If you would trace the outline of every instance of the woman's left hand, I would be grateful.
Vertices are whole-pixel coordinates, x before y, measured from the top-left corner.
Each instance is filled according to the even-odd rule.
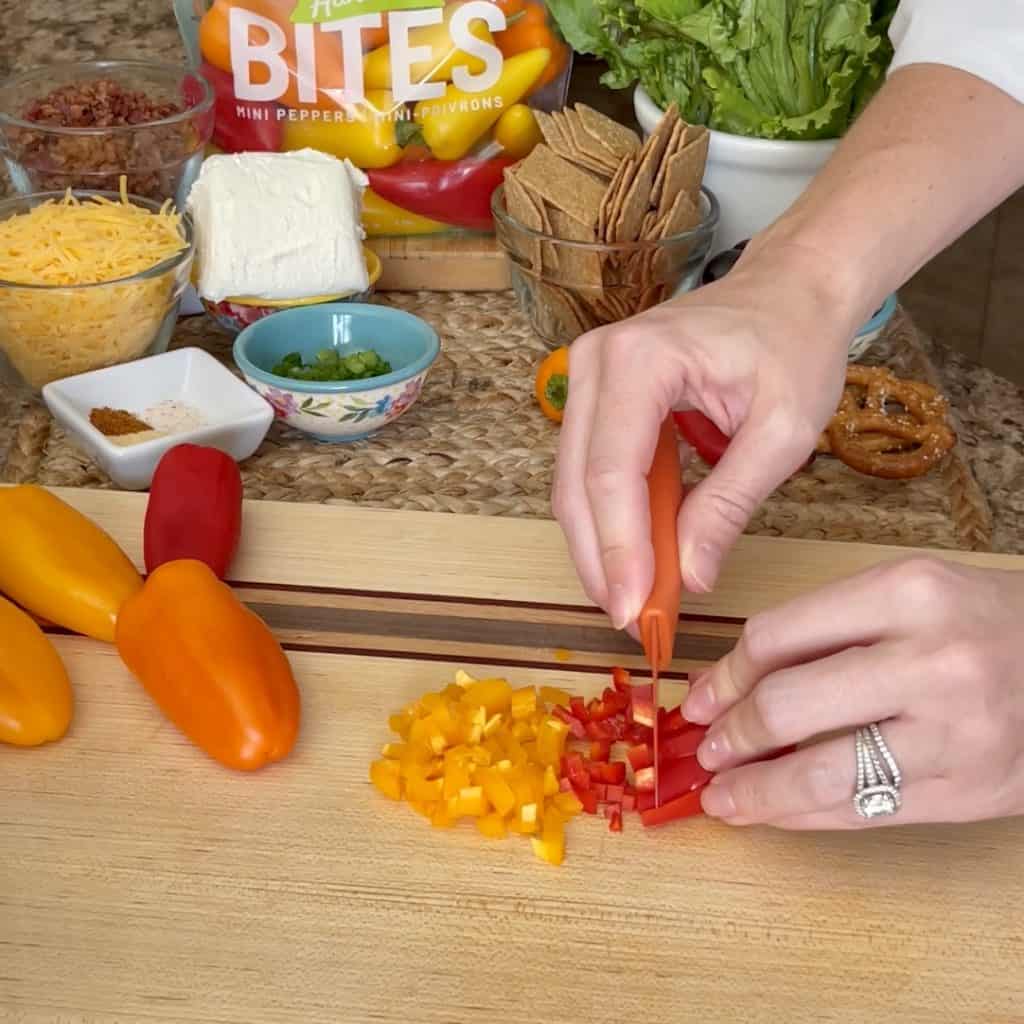
[[[695,683],[683,709],[690,721],[712,724],[697,755],[706,768],[719,773],[702,794],[705,812],[734,825],[767,824],[786,829],[842,829],[927,822],[960,822],[1024,814],[1024,573],[972,569],[926,557],[884,564],[750,618],[735,649]],[[881,722],[881,732],[902,772],[902,806],[894,815],[862,820],[853,807],[856,767],[854,729]],[[793,743],[801,748],[770,762],[751,763]]]

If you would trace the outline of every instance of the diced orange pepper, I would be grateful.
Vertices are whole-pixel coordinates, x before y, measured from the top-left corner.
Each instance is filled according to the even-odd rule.
[[[543,778],[543,792],[545,797],[553,796],[559,793],[560,789],[559,780],[552,766],[546,766]]]
[[[397,762],[385,760],[379,760],[372,763],[370,769],[370,779],[374,786],[385,796],[394,800],[402,800],[402,783]]]
[[[438,828],[450,828],[454,826],[458,816],[453,816],[447,805],[441,804],[437,808],[431,818],[431,826]]]
[[[388,743],[383,746],[382,751],[382,756],[388,759],[401,760],[407,749],[407,745],[403,743]]]
[[[410,801],[437,801],[443,798],[444,781],[440,778],[430,780],[413,778],[407,784],[407,794]]]
[[[398,735],[403,740],[407,739],[414,719],[413,715],[405,711],[391,715],[388,721],[388,725],[390,730]]]

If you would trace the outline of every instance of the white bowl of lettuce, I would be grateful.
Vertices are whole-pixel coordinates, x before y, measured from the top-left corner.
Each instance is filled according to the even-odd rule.
[[[829,157],[845,131],[882,82],[892,54],[886,31],[898,0],[660,0],[547,0],[547,6],[569,43],[579,52],[597,55],[609,65],[602,82],[615,90],[635,86],[634,105],[639,125],[649,133],[669,104],[675,102],[686,122],[706,125],[711,132],[705,183],[720,201],[721,215],[713,249],[720,252],[753,235],[776,219],[800,194]]]

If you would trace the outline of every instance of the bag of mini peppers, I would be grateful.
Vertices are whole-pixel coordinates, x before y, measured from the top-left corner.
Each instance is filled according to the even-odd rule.
[[[351,161],[368,175],[371,184],[364,196],[364,226],[369,236],[408,235],[494,230],[489,201],[506,167],[525,156],[541,138],[533,109],[555,110],[565,103],[572,54],[539,0],[214,0],[174,0],[185,41],[216,94],[214,145],[221,152],[317,149]]]

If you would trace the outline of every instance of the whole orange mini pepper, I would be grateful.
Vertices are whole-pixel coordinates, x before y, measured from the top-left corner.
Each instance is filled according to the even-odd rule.
[[[32,484],[0,489],[0,590],[34,615],[72,631],[107,642],[114,640],[116,618],[124,601],[142,587],[141,577],[128,557],[104,530],[52,493]]]
[[[568,396],[569,378],[569,349],[564,345],[550,353],[539,365],[535,380],[535,395],[540,408],[547,417],[555,422],[562,422],[565,404]]]
[[[562,74],[568,63],[571,51],[552,22],[545,6],[532,0],[522,4],[505,4],[508,27],[495,35],[495,43],[506,59],[543,46],[550,51],[551,57],[544,71],[532,86],[528,95],[539,91]]]
[[[21,746],[36,746],[59,739],[66,733],[72,719],[73,699],[71,685],[64,665],[57,651],[33,619],[14,604],[0,597],[0,742]]]
[[[121,659],[169,719],[198,747],[226,767],[249,772],[287,757],[297,738],[300,716],[300,696],[288,659],[266,624],[238,600],[231,588],[222,582],[206,564],[192,559],[167,562],[152,572],[142,589],[125,603],[118,621],[116,642]]]

